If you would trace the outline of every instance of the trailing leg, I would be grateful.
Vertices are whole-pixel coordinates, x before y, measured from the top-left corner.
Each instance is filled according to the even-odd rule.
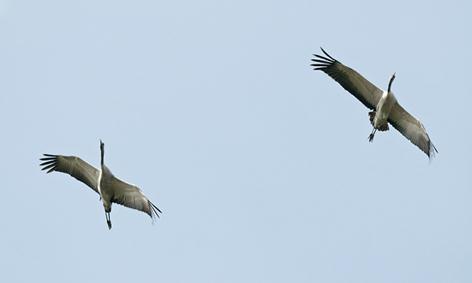
[[[372,132],[371,133],[368,137],[369,142],[372,142],[374,138],[375,132],[376,134],[377,129],[373,128]]]
[[[107,223],[109,229],[113,228],[112,227],[110,216],[110,212],[106,212],[105,210],[106,219]]]

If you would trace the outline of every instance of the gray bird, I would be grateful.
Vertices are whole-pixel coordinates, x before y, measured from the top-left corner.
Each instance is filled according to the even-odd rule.
[[[104,165],[104,144],[100,139],[101,163],[101,169],[99,170],[89,164],[78,157],[74,156],[67,156],[46,154],[39,160],[43,161],[40,165],[48,173],[55,171],[66,173],[78,180],[84,183],[99,194],[104,207],[108,227],[110,230],[112,226],[110,218],[112,203],[116,203],[131,208],[141,211],[149,215],[154,220],[162,211],[154,205],[142,192],[137,186],[129,184],[115,177],[109,169]]]
[[[438,152],[429,137],[424,127],[421,122],[405,110],[398,102],[391,90],[392,83],[395,78],[395,72],[390,78],[387,91],[381,90],[354,70],[344,65],[329,55],[322,47],[321,49],[325,56],[318,55],[314,54],[315,57],[311,65],[314,69],[323,71],[340,84],[343,88],[349,92],[359,100],[367,107],[372,110],[369,114],[370,121],[373,127],[372,133],[368,136],[368,140],[372,143],[376,131],[387,131],[389,128],[389,123],[395,128],[404,136],[424,152],[430,158]]]

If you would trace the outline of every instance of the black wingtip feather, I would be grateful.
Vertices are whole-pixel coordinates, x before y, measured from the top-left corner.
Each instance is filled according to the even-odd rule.
[[[154,214],[157,218],[161,218],[160,217],[159,213],[162,213],[162,211],[156,206],[151,202],[149,200],[149,204],[151,208],[151,210],[150,215],[152,219]]]
[[[52,163],[54,161],[47,160],[49,161],[45,161],[41,163],[40,162],[40,166],[44,166]]]
[[[40,166],[42,166],[41,170],[46,171],[46,173],[50,173],[56,169],[57,167],[57,155],[48,154],[44,154],[42,155],[46,157],[39,158],[41,159],[39,160],[44,162],[40,163]]]
[[[432,142],[429,142],[429,150],[428,157],[430,160],[435,157],[436,153],[440,153],[438,151]]]
[[[324,49],[320,47],[322,52],[326,55],[324,56],[316,54],[314,54],[312,55],[316,57],[310,60],[313,62],[316,62],[314,63],[313,63],[309,66],[316,67],[314,70],[319,70],[324,71],[332,65],[338,61],[335,59],[327,53]]]
[[[329,64],[332,62],[322,59],[324,60],[316,59],[311,59],[311,61],[324,64]]]
[[[160,213],[162,213],[162,212],[159,208],[154,205],[153,205],[156,210]]]
[[[309,66],[312,66],[317,67],[318,66],[323,67],[327,67],[330,65],[322,64],[316,64],[314,63]]]
[[[326,56],[335,61],[338,61],[335,59],[331,56],[321,47],[320,48],[321,50]]]
[[[54,157],[44,157],[39,159],[42,161],[46,161],[53,160],[57,159]]]
[[[323,60],[324,61],[331,63],[336,61],[336,60],[324,57],[324,56],[319,55],[315,54],[315,58],[316,57]]]
[[[57,157],[57,155],[49,154],[43,154],[44,156],[51,157]]]
[[[53,167],[55,167],[56,164],[55,163],[51,163],[49,164],[43,165],[45,166],[41,169],[43,170],[47,170]]]

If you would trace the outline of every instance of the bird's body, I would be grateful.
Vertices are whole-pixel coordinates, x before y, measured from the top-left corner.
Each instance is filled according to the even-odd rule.
[[[421,122],[406,111],[398,102],[391,90],[392,83],[395,78],[395,74],[392,75],[389,81],[388,88],[386,91],[380,89],[366,79],[356,71],[344,65],[332,57],[321,48],[325,56],[317,55],[313,55],[317,58],[312,59],[314,69],[323,71],[339,83],[345,89],[353,95],[367,107],[373,111],[368,114],[373,127],[372,133],[369,136],[369,141],[373,141],[374,136],[376,131],[387,131],[389,123],[426,154],[430,157],[437,151],[435,147],[432,143],[424,127]]]
[[[111,229],[111,225],[110,214],[113,203],[117,203],[127,207],[139,210],[146,213],[152,218],[159,217],[158,213],[162,213],[160,209],[155,206],[142,192],[138,187],[127,183],[114,176],[104,163],[104,144],[100,141],[101,157],[101,164],[100,171],[78,157],[74,156],[68,156],[44,154],[44,157],[40,160],[45,161],[39,165],[43,166],[42,170],[48,170],[47,173],[55,171],[66,173],[87,185],[99,194],[104,208],[108,227]]]
[[[380,100],[376,108],[375,115],[373,121],[373,127],[376,129],[380,130],[386,127],[387,127],[388,130],[388,118],[393,107],[397,101],[393,93],[392,92],[384,91]]]
[[[114,189],[112,185],[112,181],[114,177],[115,178],[111,172],[106,166],[102,166],[101,170],[100,171],[100,176],[98,184],[98,188],[101,200],[105,209],[105,211],[111,211],[111,206],[112,200],[114,193]]]
[[[101,201],[102,201],[105,212],[107,215],[107,223],[109,227],[110,229],[111,227],[111,222],[109,219],[109,214],[111,211],[112,201],[115,189],[113,188],[112,181],[114,177],[110,170],[104,165],[102,163],[98,182],[98,189],[100,196]]]

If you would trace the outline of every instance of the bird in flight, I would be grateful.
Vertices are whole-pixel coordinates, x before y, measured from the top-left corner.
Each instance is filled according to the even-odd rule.
[[[322,48],[321,49],[325,56],[315,54],[311,66],[316,70],[320,70],[326,73],[371,110],[368,114],[371,123],[373,127],[372,133],[368,136],[368,140],[372,143],[376,131],[387,131],[389,128],[389,123],[403,135],[420,149],[430,158],[438,152],[429,137],[424,127],[421,122],[405,110],[398,102],[391,90],[392,84],[395,77],[395,72],[390,78],[388,85],[387,91],[381,90],[354,70],[344,65],[332,57]]]
[[[99,194],[104,208],[108,227],[110,230],[112,226],[110,216],[112,203],[116,203],[131,208],[141,211],[149,215],[154,220],[162,211],[154,205],[142,192],[137,186],[129,184],[121,180],[114,176],[104,163],[104,144],[100,139],[101,163],[100,171],[80,158],[75,156],[69,156],[46,154],[39,160],[43,161],[40,165],[48,173],[55,171],[66,173],[85,184]]]

